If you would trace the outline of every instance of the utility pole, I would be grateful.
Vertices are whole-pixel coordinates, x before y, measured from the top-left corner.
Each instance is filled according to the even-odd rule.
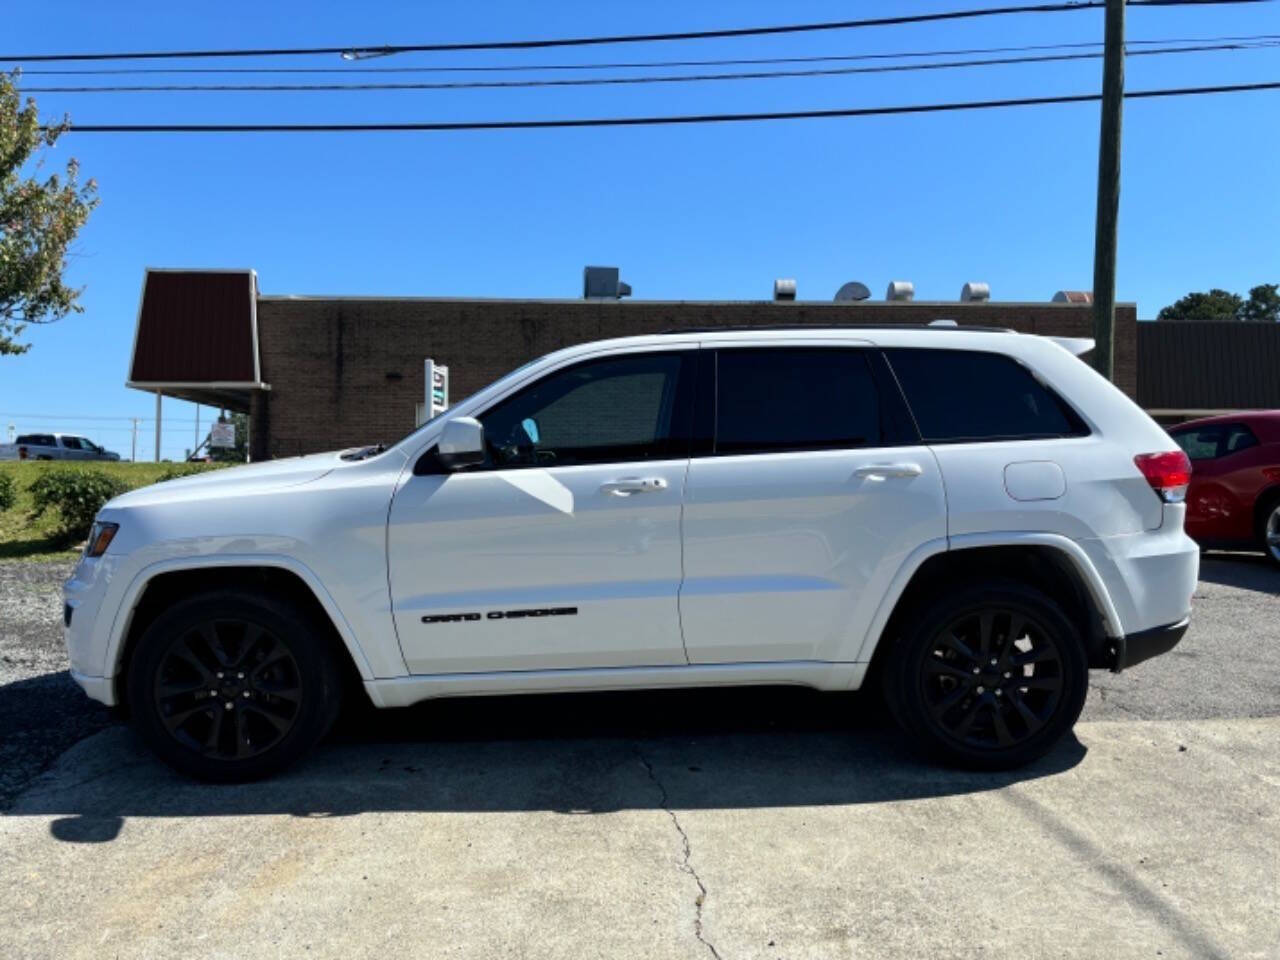
[[[131,418],[132,424],[132,435],[131,462],[137,462],[137,450],[138,428],[142,418]]]
[[[1117,241],[1117,227],[1120,191],[1121,136],[1124,77],[1124,28],[1125,0],[1106,0],[1103,72],[1099,149],[1093,290],[1094,336],[1094,365],[1101,374],[1114,382],[1114,338]]]

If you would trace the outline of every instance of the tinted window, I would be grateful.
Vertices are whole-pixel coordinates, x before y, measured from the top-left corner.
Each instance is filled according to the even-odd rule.
[[[1214,459],[1218,456],[1218,447],[1222,438],[1222,427],[1216,426],[1206,427],[1183,431],[1173,434],[1174,439],[1192,461],[1198,461]]]
[[[1233,424],[1226,428],[1223,444],[1223,456],[1244,450],[1257,445],[1258,441],[1250,429],[1242,424]]]
[[[1242,424],[1213,424],[1179,431],[1172,433],[1174,439],[1192,461],[1212,460],[1256,446],[1258,441],[1251,431]]]
[[[764,348],[718,351],[715,451],[722,454],[762,453],[792,450],[849,448],[880,445],[885,435],[881,423],[881,404],[865,351],[852,349]]]
[[[989,441],[1063,437],[1088,434],[1087,428],[1074,412],[1026,368],[1012,358],[999,354],[960,350],[892,349],[884,351],[903,389],[925,442]]]
[[[478,417],[484,426],[489,468],[552,466],[684,456],[685,446],[673,452],[674,428],[682,355],[653,353],[591,361],[553,373]]]
[[[55,440],[52,435],[24,435],[17,438],[16,443],[21,444],[35,446],[56,446]]]
[[[79,437],[63,436],[61,439],[62,446],[66,448],[76,450],[87,449],[83,444]]]

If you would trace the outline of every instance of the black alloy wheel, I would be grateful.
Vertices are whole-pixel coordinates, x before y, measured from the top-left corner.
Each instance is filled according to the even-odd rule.
[[[173,640],[162,658],[153,686],[154,705],[168,733],[181,743],[205,757],[240,760],[256,756],[276,745],[295,726],[304,697],[298,664],[288,648],[262,625],[238,619],[213,619],[196,624]]]
[[[1079,629],[1052,599],[1032,586],[1006,581],[961,586],[937,598],[906,623],[889,652],[882,678],[887,701],[897,721],[927,753],[947,763],[978,769],[1006,769],[1020,766],[1048,752],[1073,726],[1083,707],[1088,681],[1088,661]]]
[[[128,704],[137,730],[162,760],[181,772],[199,779],[223,782],[249,781],[273,774],[302,756],[329,731],[339,711],[343,687],[337,657],[346,655],[331,628],[307,607],[247,589],[224,589],[190,596],[159,615],[141,634],[126,670]]]
[[[1061,700],[1065,683],[1061,653],[1053,634],[1014,609],[990,608],[955,619],[938,632],[920,675],[921,693],[934,723],[944,735],[968,747],[984,749],[1015,747],[1042,729],[1053,716]]]

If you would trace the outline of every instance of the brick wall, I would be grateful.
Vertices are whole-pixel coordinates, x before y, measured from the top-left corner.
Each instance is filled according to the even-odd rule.
[[[258,320],[262,377],[273,389],[253,398],[251,431],[253,459],[302,454],[400,438],[414,427],[415,405],[424,398],[423,359],[429,356],[450,366],[450,398],[455,403],[532,358],[579,342],[693,326],[848,323],[921,323],[941,318],[1011,328],[1021,332],[1083,337],[1092,335],[1091,312],[1087,305],[1037,303],[1022,304],[770,302],[547,301],[387,299],[267,299],[258,301]],[[1136,306],[1124,303],[1117,308],[1116,380],[1130,396],[1136,396]]]

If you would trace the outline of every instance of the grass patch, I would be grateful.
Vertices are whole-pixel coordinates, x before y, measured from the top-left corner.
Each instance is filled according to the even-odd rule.
[[[176,476],[216,469],[223,464],[134,463],[122,462],[24,462],[0,461],[0,475],[12,478],[16,496],[13,505],[0,513],[0,560],[9,559],[48,561],[73,559],[81,548],[81,543],[68,546],[61,530],[64,520],[55,508],[37,517],[30,487],[33,482],[50,470],[65,469],[74,465],[77,469],[98,471],[118,480],[130,490]]]

